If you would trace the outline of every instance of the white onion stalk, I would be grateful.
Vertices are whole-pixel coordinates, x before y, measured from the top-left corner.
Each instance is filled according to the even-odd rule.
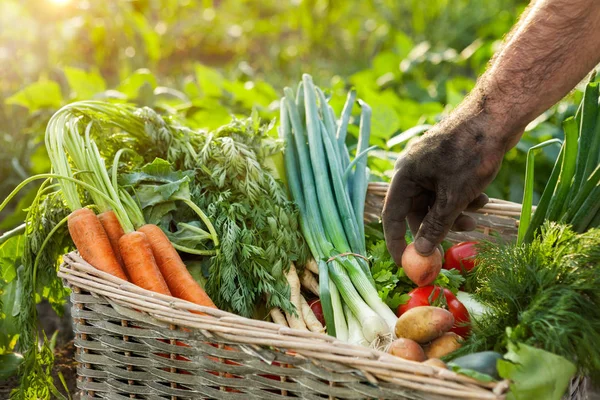
[[[359,322],[354,315],[346,305],[344,305],[344,313],[346,317],[348,324],[349,335],[348,339],[348,343],[368,347],[369,343],[365,338],[362,332],[362,328]]]

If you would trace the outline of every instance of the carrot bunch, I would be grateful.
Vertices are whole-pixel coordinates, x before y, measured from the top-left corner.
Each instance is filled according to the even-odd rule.
[[[148,224],[126,234],[113,210],[106,211],[97,216],[90,209],[81,208],[72,212],[68,219],[68,230],[82,258],[98,269],[154,292],[179,298],[199,305],[216,308],[209,296],[193,278],[166,235],[157,225]]]

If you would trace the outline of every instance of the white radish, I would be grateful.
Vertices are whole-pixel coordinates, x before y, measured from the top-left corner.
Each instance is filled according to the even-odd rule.
[[[319,274],[319,268],[317,263],[315,259],[314,258],[310,258],[307,262],[305,266],[305,269],[307,269],[313,273],[317,275]]]
[[[319,296],[319,285],[316,279],[312,273],[311,272],[311,271],[306,268],[305,268],[300,278],[301,280],[302,287],[303,287],[311,292],[317,296]]]
[[[291,263],[288,271],[285,276],[288,281],[290,288],[290,299],[291,303],[295,306],[297,316],[287,312],[286,311],[285,315],[290,328],[302,330],[307,330],[307,328],[302,315],[300,287],[300,280],[296,271],[295,265]]]
[[[271,317],[273,322],[276,324],[288,327],[288,325],[285,317],[279,308],[273,308],[270,312]]]

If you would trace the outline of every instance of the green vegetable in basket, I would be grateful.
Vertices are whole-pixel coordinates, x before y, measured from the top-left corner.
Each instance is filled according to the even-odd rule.
[[[167,229],[179,249],[198,256],[216,250],[208,271],[207,292],[218,307],[250,318],[266,299],[268,307],[279,307],[290,313],[297,312],[289,300],[289,286],[284,274],[292,262],[297,261],[302,265],[308,253],[298,227],[297,210],[268,166],[269,158],[281,151],[281,143],[267,136],[268,126],[261,124],[256,115],[244,121],[236,120],[212,132],[196,131],[185,127],[172,117],[162,117],[150,108],[136,108],[128,105],[91,101],[70,104],[71,111],[84,124],[93,121],[98,130],[92,131],[101,155],[113,167],[112,176],[121,176],[120,183],[132,189],[131,197],[142,206],[145,217]],[[178,204],[191,202],[205,212],[210,224],[201,218],[192,219],[193,213]],[[220,242],[216,249],[205,238],[207,233],[211,233],[211,223]],[[129,150],[119,156],[124,146]]]
[[[579,373],[597,375],[600,369],[600,307],[600,229],[594,228],[582,233],[576,233],[567,225],[547,222],[531,243],[522,245],[483,243],[479,246],[478,266],[473,275],[475,291],[471,295],[486,309],[482,316],[472,316],[472,334],[466,341],[463,347],[457,351],[457,355],[486,350],[504,351],[507,341],[518,342],[537,347],[564,357],[577,365]],[[506,327],[512,327],[510,338],[506,334]]]
[[[595,227],[600,227],[600,127],[599,82],[594,81],[596,76],[594,72],[586,88],[583,99],[576,117],[565,120],[563,124],[565,138],[550,177],[540,199],[535,212],[532,217],[533,183],[535,152],[540,148],[561,142],[556,139],[549,140],[533,147],[528,151],[527,158],[523,205],[518,234],[518,243],[530,243],[545,220],[570,224],[576,232],[582,232]]]
[[[504,359],[498,360],[497,366],[500,377],[511,380],[510,389],[506,400],[528,400],[532,399],[559,400],[565,393],[573,376],[576,372],[576,366],[565,358],[537,348],[520,343],[508,343],[508,352],[504,355]]]
[[[390,336],[396,321],[394,313],[379,297],[366,261],[360,257],[366,255],[363,215],[368,177],[365,155],[368,150],[371,110],[368,105],[359,101],[361,112],[359,140],[355,160],[351,163],[345,141],[348,122],[355,99],[355,92],[350,92],[339,124],[321,89],[313,84],[312,78],[305,74],[298,88],[296,96],[290,88],[284,89],[285,95],[281,100],[281,125],[280,132],[285,141],[285,160],[288,185],[293,199],[299,207],[302,231],[313,256],[319,262],[320,296],[329,334],[346,341],[349,337],[348,326],[343,307],[344,303],[357,320],[365,339],[370,343]]]

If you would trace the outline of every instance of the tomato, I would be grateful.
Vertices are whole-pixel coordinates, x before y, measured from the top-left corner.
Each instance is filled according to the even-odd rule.
[[[468,336],[470,332],[470,326],[464,323],[470,323],[470,317],[467,309],[456,297],[449,289],[443,289],[444,295],[444,299],[438,299],[442,289],[443,288],[431,285],[430,286],[418,287],[407,294],[411,297],[408,302],[399,306],[396,313],[398,317],[410,309],[421,306],[438,306],[446,309],[454,316],[455,322],[454,326],[450,331],[464,337]]]
[[[477,253],[475,246],[479,243],[471,240],[471,242],[463,242],[450,247],[446,252],[444,257],[445,259],[443,266],[443,268],[448,270],[452,269],[456,269],[462,272],[469,272],[475,267],[475,257]]]
[[[323,311],[320,299],[315,299],[311,301],[308,303],[316,317],[321,323],[324,327],[326,325],[323,313]]]

